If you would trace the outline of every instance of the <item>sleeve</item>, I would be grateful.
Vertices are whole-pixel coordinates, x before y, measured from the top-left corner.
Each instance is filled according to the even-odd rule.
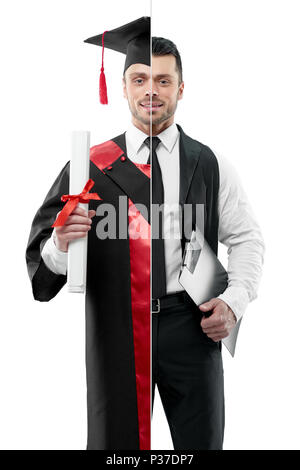
[[[265,250],[265,245],[261,231],[238,175],[231,163],[223,157],[216,154],[219,163],[220,181],[218,206],[219,216],[219,241],[227,247],[228,261],[228,288],[218,297],[226,302],[235,314],[238,321],[242,318],[248,304],[256,298],[261,276]]]
[[[44,262],[49,269],[53,272],[57,274],[62,274],[66,275],[67,271],[68,256],[68,252],[64,252],[58,249],[55,243],[54,237],[55,229],[54,229],[50,238],[46,242],[43,248],[41,255]]]
[[[56,218],[57,213],[61,210],[64,204],[61,200],[61,195],[69,193],[69,171],[70,162],[67,162],[54,182],[45,199],[41,206],[38,210],[33,220],[26,250],[26,258],[27,268],[32,287],[33,296],[35,300],[42,301],[49,301],[59,292],[66,282],[67,278],[66,274],[58,274],[49,269],[41,255],[46,242],[51,237],[53,230],[52,225]]]

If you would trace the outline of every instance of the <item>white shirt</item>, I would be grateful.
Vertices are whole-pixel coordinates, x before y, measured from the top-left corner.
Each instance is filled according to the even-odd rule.
[[[228,248],[228,288],[218,297],[228,304],[235,314],[239,321],[246,310],[248,303],[257,297],[257,290],[261,276],[265,246],[261,232],[237,173],[229,161],[214,152],[218,161],[220,178],[218,205],[219,219],[219,241]],[[177,292],[183,290],[178,280],[182,258],[181,244],[180,237],[172,236],[168,233],[170,225],[167,221],[170,216],[170,211],[176,214],[176,206],[179,210],[179,189],[180,185],[179,158],[179,130],[174,122],[171,126],[158,135],[161,142],[156,151],[162,174],[164,189],[164,201],[166,209],[164,213],[164,228],[167,293]],[[149,136],[131,124],[125,134],[128,158],[137,163],[147,163],[149,155],[149,149],[143,142]],[[53,241],[53,235],[45,244],[42,253],[42,257],[46,265],[54,272],[58,274],[66,274],[67,266],[67,254],[58,250]]]

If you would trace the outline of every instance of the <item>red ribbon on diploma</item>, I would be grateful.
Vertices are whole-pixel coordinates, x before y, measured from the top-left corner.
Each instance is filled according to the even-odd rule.
[[[91,200],[102,200],[97,193],[87,193],[95,184],[93,180],[89,179],[84,187],[83,191],[77,195],[65,195],[61,196],[61,200],[66,203],[56,220],[52,226],[53,227],[63,226],[65,223],[68,217],[76,207],[78,203],[87,203]]]

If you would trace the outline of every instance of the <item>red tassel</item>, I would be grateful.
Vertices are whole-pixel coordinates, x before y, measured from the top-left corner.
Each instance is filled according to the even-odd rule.
[[[102,66],[101,69],[99,84],[99,91],[100,103],[103,104],[108,104],[107,91],[106,78],[104,73],[104,69]]]
[[[100,103],[103,104],[108,104],[107,90],[106,79],[104,72],[104,36],[107,31],[105,31],[102,36],[102,63],[100,75],[99,86],[99,93]]]

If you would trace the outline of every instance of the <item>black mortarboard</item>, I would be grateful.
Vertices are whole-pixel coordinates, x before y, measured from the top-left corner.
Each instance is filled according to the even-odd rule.
[[[124,69],[124,73],[130,65],[140,63],[151,66],[150,30],[150,17],[145,16],[113,30],[107,31],[99,35],[86,39],[84,42],[96,45],[103,47],[102,52],[102,63],[100,77],[100,102],[103,104],[107,104],[107,95],[103,61],[104,47],[105,47],[127,55],[126,57]]]

